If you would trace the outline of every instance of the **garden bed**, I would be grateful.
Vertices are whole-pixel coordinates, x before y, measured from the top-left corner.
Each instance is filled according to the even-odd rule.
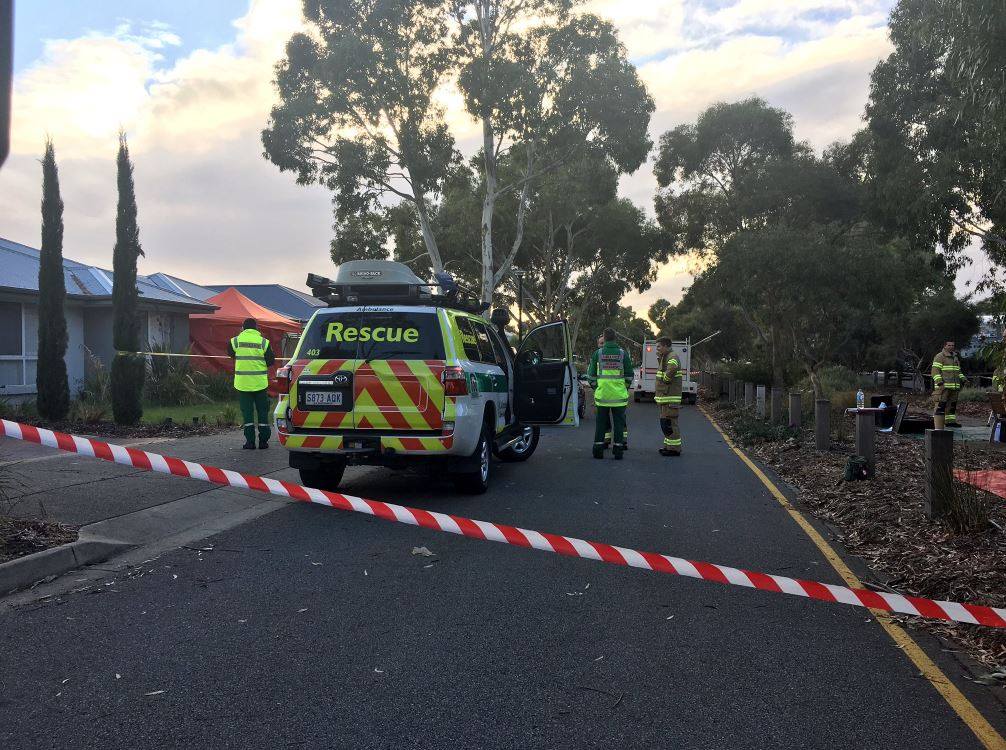
[[[0,563],[2,563],[60,545],[76,541],[77,533],[75,528],[56,523],[38,520],[18,519],[0,515]]]
[[[1006,607],[1006,500],[974,489],[988,513],[989,522],[983,530],[957,534],[946,524],[928,519],[923,512],[924,490],[924,444],[920,441],[883,433],[876,434],[876,478],[865,482],[844,482],[843,475],[846,458],[855,451],[851,441],[833,441],[831,451],[822,454],[815,450],[813,432],[751,426],[755,420],[733,406],[714,406],[716,418],[747,451],[775,470],[799,491],[799,502],[814,515],[834,526],[845,549],[865,559],[878,575],[882,588],[922,597]],[[909,626],[922,628],[960,643],[968,653],[992,671],[1006,664],[1006,630],[912,618],[896,617]],[[975,448],[955,449],[955,467],[966,470],[1006,469],[1006,454]]]

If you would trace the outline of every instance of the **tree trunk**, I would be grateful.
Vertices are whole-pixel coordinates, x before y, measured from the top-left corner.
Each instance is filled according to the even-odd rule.
[[[481,224],[481,254],[482,258],[481,289],[481,296],[482,302],[490,302],[493,290],[494,270],[494,257],[492,239],[492,224],[496,197],[497,181],[493,134],[488,112],[483,114],[482,120],[483,130],[483,142],[486,188],[483,202]]]
[[[416,206],[425,245],[428,253],[431,259],[432,269],[434,273],[442,272],[444,268],[442,260],[436,240],[431,226],[429,220],[425,204],[425,196],[420,195],[416,197]]]

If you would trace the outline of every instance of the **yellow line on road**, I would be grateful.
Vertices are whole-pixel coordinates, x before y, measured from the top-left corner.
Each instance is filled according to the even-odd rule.
[[[987,750],[1006,750],[1006,740],[962,693],[904,629],[892,621],[885,611],[870,609],[877,621],[957,714],[967,725]],[[865,588],[858,578],[845,563],[835,550],[794,506],[766,475],[730,438],[707,411],[699,405],[700,410],[722,437],[731,450],[744,462],[813,542],[849,587]]]

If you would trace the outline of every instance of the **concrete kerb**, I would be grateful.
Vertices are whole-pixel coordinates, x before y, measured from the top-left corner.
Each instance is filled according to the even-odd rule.
[[[287,505],[284,501],[270,498],[264,499],[229,487],[221,487],[157,506],[101,521],[82,527],[77,541],[22,557],[0,564],[0,597],[88,565],[106,561],[124,552],[182,536],[189,541],[215,534]]]
[[[0,596],[57,576],[83,566],[103,562],[117,554],[135,547],[136,545],[124,542],[93,537],[86,535],[76,541],[22,557],[0,564]]]

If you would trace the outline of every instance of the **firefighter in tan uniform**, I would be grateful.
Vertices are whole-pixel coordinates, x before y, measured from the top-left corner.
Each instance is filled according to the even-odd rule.
[[[672,340],[668,337],[660,337],[655,344],[658,357],[654,399],[660,409],[660,424],[664,437],[660,454],[666,456],[679,456],[682,448],[682,440],[678,422],[678,416],[682,398],[682,385],[683,373],[680,368],[680,364],[671,350]]]
[[[941,429],[940,421],[944,421],[945,426],[958,426],[956,415],[956,409],[960,390],[966,379],[961,371],[960,360],[955,348],[955,341],[947,341],[942,349],[934,358],[931,371],[934,387],[934,396],[937,402],[934,414],[937,429]]]

